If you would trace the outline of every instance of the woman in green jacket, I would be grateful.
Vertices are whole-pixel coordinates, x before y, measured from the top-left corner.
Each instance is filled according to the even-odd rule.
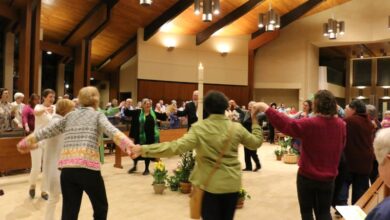
[[[233,219],[238,198],[238,193],[241,188],[241,164],[238,158],[238,148],[241,143],[254,151],[261,146],[263,140],[261,127],[258,124],[257,120],[253,120],[252,129],[252,134],[247,131],[241,124],[232,122],[224,115],[225,111],[228,107],[228,100],[222,92],[211,91],[206,96],[204,100],[204,108],[210,115],[206,120],[195,123],[183,137],[175,141],[149,145],[137,146],[133,147],[132,152],[132,158],[142,155],[144,157],[168,157],[186,152],[195,149],[196,153],[196,163],[190,179],[193,185],[198,187],[205,191],[202,203],[202,218],[205,220],[229,220]],[[205,183],[220,157],[222,151],[224,153],[219,167],[211,178],[207,186]]]

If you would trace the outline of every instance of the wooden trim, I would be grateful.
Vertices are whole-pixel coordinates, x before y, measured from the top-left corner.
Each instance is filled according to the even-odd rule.
[[[41,27],[40,23],[41,11],[41,0],[37,0],[36,2],[36,6],[33,15],[34,22],[33,20],[32,41],[32,47],[31,45],[32,53],[31,62],[32,68],[31,66],[32,71],[33,85],[32,91],[37,94],[39,94],[41,85],[40,86],[41,79],[40,68],[42,61],[42,51],[40,47],[40,41]]]
[[[195,82],[190,82],[174,81],[163,80],[159,80],[145,79],[139,78],[136,80],[140,81],[144,81],[157,82],[176,83],[187,84],[196,84],[196,85],[199,83]],[[204,83],[204,85],[217,86],[223,86],[240,87],[246,87],[246,85],[240,85],[224,84],[208,83]]]
[[[91,77],[92,77],[96,80],[104,80],[109,81],[110,79],[110,75],[106,73],[100,72],[91,72]]]
[[[282,16],[281,16],[280,20],[281,24],[281,29],[285,27],[291,23],[298,19],[306,13],[312,9],[320,3],[324,1],[325,0],[309,0],[304,3],[300,5],[294,9]],[[254,39],[259,36],[265,32],[263,27],[263,29],[260,29],[252,34],[252,39]]]
[[[154,20],[148,25],[145,27],[144,32],[144,41],[146,41],[150,39],[159,29],[163,25],[171,20],[172,20],[184,11],[194,3],[194,1],[192,0],[180,0],[167,10],[161,15]]]
[[[248,100],[253,100],[254,86],[254,81],[255,63],[255,59],[256,51],[252,49],[249,49],[248,52]]]
[[[255,38],[250,40],[248,46],[249,50],[255,50],[261,47],[277,38],[280,34],[279,30],[275,30],[277,31],[270,32],[266,32],[263,34],[262,34]]]
[[[45,41],[40,41],[40,46],[41,50],[46,51],[51,51],[56,54],[60,55],[64,57],[74,57],[74,51],[72,47],[65,46],[51,42]]]
[[[115,98],[117,99],[119,98],[120,84],[119,79],[120,81],[120,69],[118,68],[117,70],[109,75],[110,77],[110,81],[109,96],[109,100],[111,100]]]
[[[18,11],[14,9],[5,3],[4,2],[0,2],[0,17],[3,17],[9,20],[13,21],[17,21],[19,19],[19,15]]]
[[[18,91],[19,91],[25,94],[26,99],[28,99],[29,95],[32,91],[30,91],[30,68],[31,46],[31,40],[32,8],[31,1],[27,1],[26,5],[22,12],[22,15],[20,21],[19,45],[19,60],[18,67],[19,65],[18,76],[19,74],[18,83]]]
[[[359,199],[355,204],[356,205],[363,209],[366,212],[371,210],[367,210],[366,207],[373,198],[377,193],[384,185],[384,183],[382,179],[381,178],[377,178],[377,179],[371,186]]]
[[[74,73],[73,90],[73,94],[75,98],[81,88],[89,84],[90,77],[91,75],[90,71],[90,67],[91,41],[86,39],[82,40],[81,44],[77,47],[76,46],[75,56]]]
[[[224,17],[202,31],[196,34],[196,45],[199,45],[206,41],[211,35],[220,29],[228,25],[241,17],[250,11],[259,4],[259,3],[265,1],[263,0],[250,0],[248,1],[225,16]]]

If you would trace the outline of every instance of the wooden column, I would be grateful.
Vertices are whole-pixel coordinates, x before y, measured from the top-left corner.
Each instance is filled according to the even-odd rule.
[[[378,95],[376,94],[377,92],[377,59],[375,58],[373,59],[372,60],[372,65],[371,80],[371,84],[370,99],[370,104],[374,105],[378,110]]]
[[[346,67],[346,84],[345,89],[346,95],[345,93],[346,100],[346,104],[350,103],[352,99],[352,93],[351,95],[352,89],[352,60],[349,58],[347,58]]]
[[[22,11],[20,21],[19,44],[19,59],[18,68],[19,66],[18,74],[19,76],[17,84],[18,86],[18,91],[19,91],[25,94],[25,99],[28,100],[30,92],[30,65],[31,43],[31,32],[32,10],[32,1],[27,1],[26,6]]]
[[[32,23],[32,34],[31,49],[32,51],[31,56],[31,67],[32,75],[31,73],[32,84],[32,88],[30,88],[31,91],[35,93],[39,94],[41,89],[41,69],[40,71],[42,60],[42,51],[40,46],[41,34],[40,20],[41,12],[41,0],[37,0],[36,2],[36,6],[33,12]]]
[[[12,32],[8,32],[6,33],[5,34],[5,39],[4,58],[4,87],[8,89],[12,94],[13,92],[13,85],[14,63],[14,52],[15,36]]]
[[[111,73],[110,74],[110,80],[109,97],[110,101],[115,98],[118,99],[119,97],[119,82],[120,68],[118,68],[115,72]]]
[[[256,50],[252,49],[249,49],[248,52],[248,99],[249,101],[253,100],[254,86],[254,72],[255,58]]]
[[[65,74],[65,64],[63,63],[59,63],[57,69],[57,77],[56,92],[58,96],[63,96],[65,91],[64,84],[65,78],[64,80]]]
[[[90,84],[91,68],[91,41],[87,39],[84,39],[75,49],[75,59],[74,72],[73,93],[74,97],[75,97],[79,94],[78,93],[81,88]]]

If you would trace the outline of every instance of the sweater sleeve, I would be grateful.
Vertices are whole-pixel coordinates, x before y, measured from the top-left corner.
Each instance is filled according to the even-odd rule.
[[[267,108],[269,109],[265,112],[271,124],[277,129],[281,132],[285,134],[290,136],[299,138],[302,137],[302,134],[304,130],[303,126],[305,122],[305,120],[300,120],[292,119],[288,117],[284,114],[279,112],[272,108]]]
[[[263,142],[263,139],[262,130],[259,124],[252,124],[252,133],[249,133],[244,127],[240,126],[240,133],[242,134],[241,137],[242,137],[241,142],[243,145],[251,150],[255,150],[261,146]]]
[[[196,129],[190,129],[183,137],[177,140],[170,142],[166,142],[157,144],[147,145],[143,145],[142,150],[142,156],[147,157],[168,157],[180,154],[191,150],[197,147],[198,143],[198,139],[194,131]]]
[[[126,152],[126,147],[132,145],[133,143],[123,132],[119,131],[116,127],[112,125],[105,115],[103,113],[99,112],[98,121],[98,125],[103,131],[107,136],[111,137],[116,145],[120,147],[122,151]]]
[[[22,115],[22,119],[23,127],[25,127],[25,124],[28,123],[28,116],[30,112],[32,113],[30,110],[30,108],[26,106],[27,107],[23,108]]]
[[[53,123],[49,123],[49,125],[39,130],[34,132],[35,137],[37,141],[39,141],[50,138],[54,137],[61,134],[65,131],[66,119],[67,118],[63,118],[63,119],[56,121]]]

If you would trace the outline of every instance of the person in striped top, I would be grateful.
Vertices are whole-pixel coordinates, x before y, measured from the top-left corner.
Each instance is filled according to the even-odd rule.
[[[89,197],[94,210],[94,219],[107,219],[108,203],[103,179],[100,172],[99,144],[98,140],[102,132],[113,139],[114,142],[125,152],[129,155],[131,155],[130,147],[134,144],[125,134],[121,132],[110,123],[105,115],[97,110],[100,98],[100,95],[96,87],[83,87],[79,92],[78,97],[81,108],[68,114],[62,119],[40,130],[37,130],[19,142],[17,146],[19,151],[24,153],[36,148],[36,143],[42,140],[64,134],[64,145],[61,151],[58,167],[61,171],[61,187],[63,198],[62,219],[77,219],[81,203],[83,192],[85,191]]]

